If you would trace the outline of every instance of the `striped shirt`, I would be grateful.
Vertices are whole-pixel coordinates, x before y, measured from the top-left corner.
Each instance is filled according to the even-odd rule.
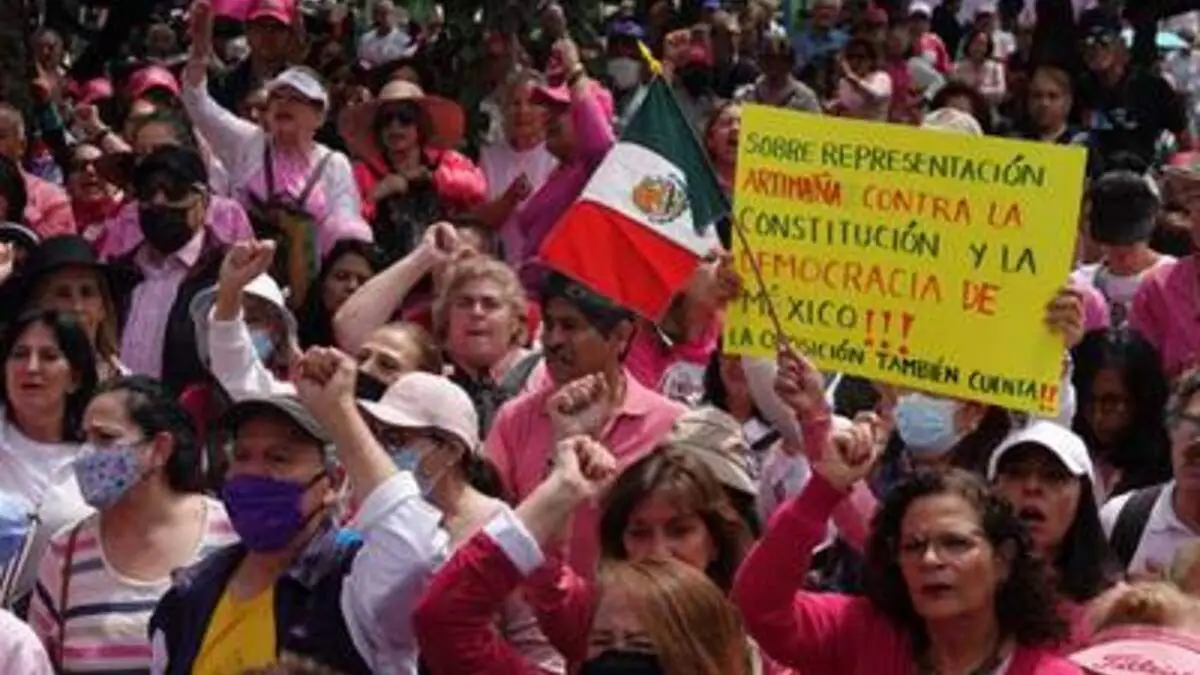
[[[106,673],[111,675],[149,672],[153,653],[147,632],[149,620],[159,600],[171,586],[171,577],[148,581],[126,578],[109,564],[100,545],[98,514],[81,522],[72,550],[68,553],[71,530],[62,530],[54,536],[40,566],[38,580],[29,613],[29,623],[54,658],[59,641],[62,583],[62,572],[69,554],[69,580],[65,618],[64,673]],[[235,541],[236,537],[221,502],[206,498],[205,528],[191,561],[198,561],[210,553]]]

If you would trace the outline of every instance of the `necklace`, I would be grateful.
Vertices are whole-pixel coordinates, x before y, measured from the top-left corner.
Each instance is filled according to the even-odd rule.
[[[1005,660],[1006,654],[1006,642],[998,639],[990,654],[977,666],[965,675],[999,675],[998,670]],[[942,675],[938,669],[933,665],[931,656],[927,648],[918,658],[918,675]]]

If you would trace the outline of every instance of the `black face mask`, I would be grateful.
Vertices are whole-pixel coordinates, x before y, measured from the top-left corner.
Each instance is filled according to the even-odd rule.
[[[581,675],[661,675],[665,672],[656,655],[642,652],[635,652],[615,650],[608,650],[583,663]]]
[[[356,388],[356,398],[362,400],[373,402],[378,402],[389,386],[377,378],[360,370],[357,375]]]
[[[195,234],[188,221],[189,208],[141,204],[139,208],[139,226],[146,240],[155,250],[164,255],[171,255],[185,246]]]
[[[710,93],[713,81],[712,69],[702,65],[690,65],[678,70],[678,77],[684,88],[691,96],[698,98]]]

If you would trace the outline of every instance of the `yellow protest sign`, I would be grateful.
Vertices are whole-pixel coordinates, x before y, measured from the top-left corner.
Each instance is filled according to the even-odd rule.
[[[785,332],[822,369],[840,371],[898,385],[1038,413],[1056,411],[1062,370],[1063,342],[1044,325],[1045,306],[1068,280],[1080,207],[1085,158],[1083,149],[804,114],[759,106],[745,106],[742,116],[733,218],[747,239],[749,250],[734,236],[736,265],[746,281],[745,295],[731,306],[723,336],[728,352],[773,357],[777,339],[751,264],[758,265]]]

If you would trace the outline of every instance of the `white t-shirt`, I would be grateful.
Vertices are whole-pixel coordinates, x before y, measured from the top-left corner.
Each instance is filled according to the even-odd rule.
[[[1091,285],[1101,292],[1109,305],[1112,327],[1119,328],[1127,322],[1134,298],[1142,280],[1151,272],[1161,266],[1172,264],[1176,261],[1172,256],[1162,255],[1154,265],[1138,274],[1127,276],[1117,276],[1111,273],[1103,263],[1085,265],[1072,274],[1073,280]]]
[[[487,181],[487,198],[489,202],[499,198],[520,175],[526,175],[531,185],[530,196],[542,186],[558,163],[542,143],[523,151],[515,150],[506,139],[501,138],[497,142],[485,145],[480,150],[479,166]]]
[[[36,578],[38,565],[53,534],[90,514],[93,510],[84,502],[74,475],[72,465],[79,452],[79,445],[70,443],[52,444],[38,443],[25,436],[8,419],[4,410],[0,407],[0,492],[16,496],[25,501],[36,519],[23,551],[0,572],[0,598],[7,604],[32,590]]]
[[[1152,507],[1141,537],[1127,570],[1129,574],[1141,574],[1152,570],[1164,570],[1169,568],[1177,551],[1183,544],[1200,538],[1200,533],[1189,528],[1176,514],[1172,502],[1175,484],[1172,480],[1162,491]],[[1133,492],[1123,494],[1110,500],[1101,510],[1100,517],[1106,537],[1110,539],[1121,510],[1132,496]]]
[[[379,66],[398,59],[410,56],[414,48],[411,37],[407,31],[394,26],[389,33],[381,35],[374,29],[365,34],[360,38],[358,55],[359,59],[366,62],[372,66]]]

